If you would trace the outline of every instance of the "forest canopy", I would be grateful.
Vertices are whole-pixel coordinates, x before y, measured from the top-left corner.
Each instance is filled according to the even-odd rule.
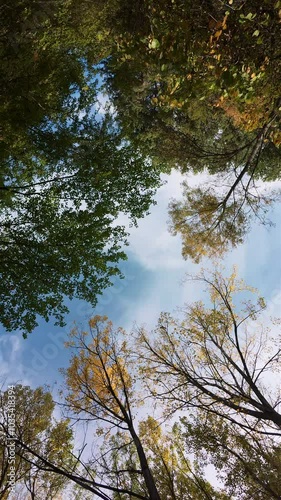
[[[277,197],[276,193],[263,194],[258,185],[259,181],[272,181],[280,178],[280,39],[281,6],[279,1],[222,2],[206,0],[199,2],[144,0],[133,3],[117,0],[87,2],[74,0],[50,2],[25,0],[16,3],[10,0],[1,5],[0,48],[2,64],[1,75],[1,170],[0,174],[1,242],[1,324],[8,330],[21,329],[25,335],[33,330],[40,316],[47,319],[52,316],[61,325],[66,311],[64,297],[85,299],[95,306],[99,294],[110,284],[110,277],[118,272],[118,261],[124,257],[125,230],[114,222],[120,213],[127,213],[134,224],[148,212],[162,173],[169,173],[174,167],[184,174],[208,172],[211,181],[195,190],[185,183],[183,201],[173,200],[170,206],[170,232],[182,235],[184,257],[198,261],[204,256],[217,256],[240,244],[249,230],[253,216],[266,223],[268,208]],[[110,105],[107,110],[101,110],[98,99],[105,92]]]
[[[11,489],[7,480],[9,449],[7,437],[16,443],[16,462],[17,492],[49,497],[63,491],[72,499],[91,498],[114,500],[134,498],[144,500],[235,500],[269,500],[281,498],[279,475],[281,471],[280,450],[281,422],[279,387],[280,381],[280,340],[275,323],[264,322],[262,316],[266,306],[255,290],[239,279],[235,270],[228,277],[217,271],[203,272],[191,278],[208,287],[209,299],[187,304],[178,316],[162,313],[154,332],[140,326],[131,333],[115,326],[106,316],[93,316],[85,327],[75,325],[66,345],[71,354],[68,366],[62,370],[64,380],[57,405],[47,389],[17,385],[1,392],[0,493],[4,499]],[[14,397],[16,425],[12,436],[9,424],[9,397]],[[72,430],[79,434],[75,444]],[[63,410],[64,416],[58,419],[59,409]],[[212,477],[206,470],[212,464]]]
[[[62,328],[74,298],[95,308],[103,291],[121,274],[120,263],[125,260],[130,228],[149,213],[159,187],[174,169],[184,177],[182,198],[169,201],[169,232],[182,237],[182,256],[197,263],[203,258],[223,257],[225,252],[242,244],[255,219],[267,225],[269,209],[281,194],[269,187],[281,178],[281,61],[281,0],[135,0],[5,0],[0,5],[0,319],[3,330],[28,337],[42,319]],[[116,326],[106,316],[94,315],[85,326],[75,323],[64,347],[70,361],[61,371],[63,383],[60,391],[25,380],[6,387],[6,380],[0,392],[0,497],[4,500],[30,499],[111,500],[280,500],[281,494],[280,323],[265,320],[265,300],[238,278],[236,270],[226,277],[214,265],[212,272],[203,271],[189,278],[191,286],[200,283],[208,292],[207,300],[189,301],[178,314],[162,313],[154,330],[141,325],[130,332]],[[16,359],[18,345],[13,345],[11,360]],[[47,383],[53,383],[50,363]],[[196,187],[189,179],[201,179]]]
[[[63,328],[72,299],[80,300],[94,308],[104,290],[111,285],[115,276],[122,277],[120,262],[125,259],[130,228],[148,214],[164,178],[174,169],[184,177],[182,198],[169,201],[169,232],[182,235],[182,256],[197,263],[203,258],[220,257],[243,242],[255,219],[266,225],[269,209],[281,194],[265,188],[281,178],[281,92],[281,0],[134,0],[3,0],[0,6],[0,322],[4,330],[27,337],[42,319]],[[227,278],[214,267],[212,272],[203,271],[190,278],[192,284],[201,283],[209,293],[207,300],[191,301],[178,314],[162,313],[154,330],[141,325],[130,332],[114,325],[106,316],[94,315],[86,325],[75,324],[64,347],[70,362],[61,370],[62,386],[59,392],[29,380],[6,387],[6,380],[0,392],[0,497],[4,500],[27,499],[178,500],[269,500],[281,498],[280,334],[280,323],[264,321],[265,300],[239,278],[235,269]],[[204,180],[195,187],[190,178],[196,175]],[[17,346],[13,346],[11,360],[16,359]]]

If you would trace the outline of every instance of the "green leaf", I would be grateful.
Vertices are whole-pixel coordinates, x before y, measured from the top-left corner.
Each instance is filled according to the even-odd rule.
[[[252,20],[256,17],[256,14],[254,14],[250,12],[250,13],[247,14],[247,16],[245,16],[245,19]]]
[[[156,49],[160,47],[160,43],[158,39],[155,38],[151,40],[149,44],[149,48],[154,49]]]

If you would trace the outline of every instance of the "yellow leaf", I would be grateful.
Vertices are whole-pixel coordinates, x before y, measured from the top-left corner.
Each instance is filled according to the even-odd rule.
[[[226,24],[228,16],[229,15],[225,15],[223,19],[222,26],[223,30],[225,30],[227,28],[227,24]]]
[[[180,84],[180,83],[181,82],[177,81],[170,93],[170,95],[174,94],[175,91],[179,88]]]

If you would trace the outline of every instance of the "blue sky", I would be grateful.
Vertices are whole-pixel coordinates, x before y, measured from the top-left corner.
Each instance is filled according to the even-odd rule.
[[[18,383],[29,384],[33,386],[48,384],[54,389],[61,379],[58,369],[68,364],[68,352],[63,344],[74,322],[86,325],[87,319],[95,314],[105,314],[117,325],[130,330],[135,324],[140,325],[146,324],[150,328],[154,327],[161,311],[174,311],[185,303],[197,300],[201,295],[201,290],[190,283],[183,283],[185,273],[196,273],[203,267],[213,266],[206,260],[198,265],[182,259],[180,237],[174,237],[168,232],[167,223],[168,215],[166,211],[170,197],[180,198],[181,194],[181,186],[182,176],[177,172],[173,172],[171,176],[166,176],[167,183],[160,188],[156,197],[157,205],[151,207],[151,214],[139,222],[138,228],[132,228],[129,240],[131,245],[127,248],[128,260],[120,265],[125,275],[125,280],[116,280],[115,285],[105,291],[95,310],[84,302],[75,300],[68,303],[70,312],[66,319],[67,326],[63,328],[54,327],[51,321],[47,323],[42,321],[33,333],[25,341],[20,333],[8,334],[0,331],[1,380],[5,380],[5,384]],[[254,224],[244,244],[224,257],[225,271],[230,270],[233,264],[237,264],[240,276],[250,285],[257,287],[268,302],[268,311],[265,316],[267,322],[270,315],[277,316],[281,308],[281,204],[277,204],[270,217],[276,225],[270,228]],[[121,217],[120,222],[125,222]]]

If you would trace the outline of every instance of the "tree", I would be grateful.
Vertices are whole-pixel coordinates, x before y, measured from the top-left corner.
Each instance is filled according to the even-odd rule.
[[[107,74],[107,88],[114,100],[120,121],[126,133],[139,144],[143,143],[152,156],[165,161],[168,151],[168,160],[186,167],[186,160],[192,163],[205,150],[204,159],[212,163],[212,157],[218,156],[218,142],[222,147],[227,136],[226,129],[235,138],[234,130],[224,118],[229,118],[236,129],[245,131],[246,135],[261,128],[268,120],[276,99],[280,97],[275,78],[280,71],[280,45],[279,4],[268,1],[262,8],[257,0],[237,5],[227,5],[216,2],[190,2],[151,0],[135,4],[130,9],[130,17],[121,11],[111,55],[104,63]],[[166,148],[162,135],[167,139],[168,132],[174,136],[174,144],[170,141],[171,149]],[[278,144],[279,131],[272,131],[272,141]],[[182,130],[186,132],[185,146],[181,138]],[[229,136],[228,145],[232,144]]]
[[[6,2],[1,7],[0,35],[3,70],[0,77],[2,93],[1,106],[0,242],[1,278],[0,296],[1,300],[0,321],[7,331],[22,329],[24,336],[37,326],[37,317],[41,316],[46,320],[53,315],[58,324],[63,324],[63,318],[67,309],[63,302],[65,296],[82,298],[95,306],[97,297],[110,282],[111,275],[119,274],[116,263],[126,255],[121,248],[126,242],[125,228],[112,224],[120,212],[127,213],[133,223],[147,212],[155,189],[159,184],[159,172],[152,168],[145,156],[125,142],[112,117],[102,117],[98,112],[97,95],[100,89],[100,79],[97,75],[97,63],[108,54],[109,42],[108,32],[120,2],[111,2],[111,6],[102,6],[100,2],[78,2],[74,0],[53,2],[24,0],[19,2]]]
[[[85,100],[92,97],[96,90],[96,65],[108,52],[107,20],[109,8],[98,1],[92,2],[71,0],[67,2],[63,0],[53,1],[40,0],[36,2],[32,0],[14,1],[8,0],[1,5],[1,20],[0,25],[2,70],[0,78],[1,88],[1,162],[11,158],[17,163],[24,158],[32,159],[34,131],[44,136],[45,128],[50,122],[54,125],[60,122],[62,116],[68,116],[72,105],[72,97],[74,93],[82,95]],[[115,12],[114,2],[111,2],[110,9],[111,17]]]
[[[278,111],[273,113],[270,122],[264,126],[247,150],[243,148],[244,162],[235,168],[235,176],[228,171],[216,175],[214,179],[210,179],[208,187],[189,188],[187,182],[183,182],[184,190],[184,201],[173,200],[170,204],[170,227],[172,234],[181,233],[183,242],[183,254],[184,258],[190,257],[197,262],[205,255],[212,257],[223,254],[230,247],[235,247],[242,242],[249,229],[250,219],[254,216],[264,223],[268,222],[265,216],[268,207],[277,197],[277,193],[264,194],[256,188],[255,179],[259,164],[259,159],[272,126],[279,115]],[[215,188],[211,185],[211,180]]]
[[[199,411],[195,419],[182,418],[181,436],[185,439],[185,445],[195,456],[199,463],[210,464],[215,468],[216,476],[223,482],[225,491],[229,494],[230,498],[253,499],[267,499],[280,498],[280,483],[277,479],[280,475],[280,443],[275,436],[264,436],[258,435],[254,432],[242,432],[220,417]]]
[[[185,446],[185,442],[182,438],[181,432],[186,429],[179,427],[178,423],[167,429],[151,416],[139,422],[139,430],[141,439],[147,453],[161,499],[176,500],[181,498],[188,499],[200,499],[209,500],[211,499],[226,500],[230,498],[222,492],[213,488],[204,476],[204,467],[201,467],[188,457],[189,448]],[[102,451],[100,463],[100,469],[106,477],[111,478],[114,482],[118,476],[119,487],[130,488],[142,494],[146,491],[142,475],[138,471],[138,461],[135,447],[131,441],[125,439],[120,431],[116,435],[112,436],[109,442],[105,441]],[[118,492],[113,495],[115,500],[122,500],[128,498],[123,494]]]
[[[34,390],[27,386],[16,385],[1,393],[1,441],[0,445],[1,453],[1,467],[0,488],[1,498],[8,498],[12,486],[11,476],[15,481],[15,496],[19,491],[20,499],[26,492],[29,498],[35,498],[39,495],[51,500],[53,496],[64,490],[66,485],[70,482],[76,486],[79,495],[79,488],[83,488],[83,497],[87,498],[85,492],[90,491],[103,500],[109,500],[108,496],[99,491],[98,486],[94,480],[88,478],[89,474],[88,468],[83,466],[80,456],[73,453],[72,430],[68,419],[55,421],[52,416],[55,406],[51,393],[45,391],[39,387]],[[82,468],[83,476],[78,472]]]
[[[75,414],[84,416],[85,420],[96,421],[105,425],[106,432],[110,433],[111,429],[120,430],[129,436],[135,448],[140,466],[139,466],[146,488],[148,496],[151,500],[159,500],[160,498],[142,443],[138,435],[134,422],[133,409],[137,406],[138,396],[135,391],[136,379],[132,369],[132,361],[126,347],[126,341],[124,337],[124,332],[120,329],[114,331],[112,323],[107,321],[106,317],[95,316],[89,323],[90,329],[90,342],[87,341],[87,333],[76,329],[72,331],[69,347],[73,347],[75,353],[72,358],[69,368],[65,371],[68,393],[66,399],[69,409]],[[132,491],[133,496],[137,495]],[[125,493],[129,493],[128,489]]]
[[[112,97],[117,113],[117,119],[125,134],[134,144],[148,152],[155,163],[168,171],[173,166],[184,172],[198,173],[206,169],[211,176],[207,186],[200,186],[198,190],[185,188],[186,202],[172,202],[171,215],[173,232],[183,235],[183,254],[198,261],[204,255],[220,254],[242,242],[248,230],[253,215],[264,222],[268,200],[256,188],[256,181],[280,179],[280,92],[275,83],[276,74],[280,72],[280,43],[275,44],[276,36],[280,41],[280,3],[268,1],[262,8],[256,0],[235,5],[216,2],[164,2],[151,0],[137,6],[139,21],[129,26],[126,17],[120,19],[123,27],[111,57],[104,63],[107,74],[107,90]],[[271,194],[270,201],[277,199],[276,193]],[[216,191],[210,187],[214,182]]]
[[[140,423],[141,436],[148,451],[150,459],[152,464],[154,475],[157,479],[159,490],[162,498],[176,500],[180,498],[210,500],[210,499],[223,500],[228,500],[228,496],[214,487],[206,480],[204,466],[201,467],[197,462],[191,459],[189,453],[190,449],[182,439],[182,430],[179,424],[175,423],[169,431],[163,429],[159,422],[149,416],[146,420]]]
[[[81,298],[95,305],[99,294],[111,283],[110,277],[119,273],[116,262],[126,257],[121,245],[127,242],[124,227],[113,223],[121,212],[127,214],[133,224],[148,211],[156,187],[159,183],[159,174],[139,152],[133,150],[129,144],[125,144],[110,117],[98,118],[93,112],[81,118],[75,117],[58,131],[57,142],[54,133],[50,131],[49,146],[51,150],[43,162],[43,173],[41,178],[33,175],[29,181],[18,179],[6,183],[1,190],[6,194],[0,216],[1,224],[0,236],[1,278],[0,294],[1,298],[0,318],[3,326],[10,331],[21,327],[24,334],[31,332],[37,323],[37,314],[48,320],[52,314],[61,326],[65,312],[64,296]]]
[[[97,430],[102,439],[102,446],[94,446],[95,452],[85,463],[82,458],[83,445],[79,453],[73,453],[69,440],[72,436],[68,420],[57,422],[52,425],[42,416],[46,414],[45,407],[51,412],[54,405],[50,393],[45,393],[39,388],[34,391],[26,387],[16,386],[15,391],[17,404],[16,411],[20,402],[20,411],[24,415],[17,415],[16,431],[12,430],[10,425],[2,421],[3,442],[12,439],[16,443],[15,447],[17,466],[15,498],[18,493],[20,499],[27,493],[32,498],[39,496],[46,499],[57,498],[58,492],[64,493],[66,485],[68,498],[87,498],[87,491],[104,500],[134,498],[144,499],[153,498],[147,491],[145,477],[140,468],[139,452],[130,435],[120,428],[110,436],[103,425]],[[199,464],[191,464],[187,454],[178,423],[169,431],[161,430],[160,424],[152,416],[138,423],[139,437],[155,477],[155,482],[161,498],[174,500],[179,498],[228,500],[228,495],[214,489],[204,477],[204,470],[199,468]],[[102,387],[99,379],[97,383],[100,397]],[[2,485],[6,484],[6,477],[2,476]],[[77,422],[85,420],[81,414]],[[94,418],[94,412],[85,418]],[[31,412],[34,420],[28,420]],[[6,407],[7,415],[10,410],[5,402]],[[127,379],[125,385],[129,388]],[[103,398],[106,392],[102,391]],[[5,493],[1,491],[2,498]]]
[[[281,349],[275,347],[277,339],[270,338],[269,334],[252,323],[265,306],[264,300],[259,298],[256,304],[246,300],[239,311],[235,306],[235,294],[239,293],[243,294],[252,290],[238,279],[235,270],[229,278],[224,278],[220,273],[202,274],[195,278],[208,286],[210,292],[211,306],[206,308],[201,301],[186,307],[183,320],[175,320],[166,313],[161,316],[153,340],[144,332],[140,332],[140,341],[143,351],[146,377],[153,381],[153,390],[163,400],[174,410],[178,408],[200,409],[206,413],[231,422],[240,428],[259,433],[280,436],[281,416],[279,409],[280,401],[277,393],[266,384],[266,373],[274,373],[278,369],[277,365]]]
[[[185,439],[184,449],[188,449],[200,466],[210,464],[215,468],[216,474],[224,486],[224,492],[231,498],[251,499],[280,498],[280,486],[277,478],[280,474],[280,436],[281,422],[278,365],[280,354],[277,333],[273,334],[258,321],[258,317],[265,307],[264,299],[260,298],[255,303],[247,299],[249,294],[255,291],[238,279],[235,270],[228,279],[217,272],[207,274],[203,272],[193,279],[207,285],[210,295],[210,303],[206,307],[202,301],[185,307],[181,318],[175,319],[167,314],[162,314],[156,330],[150,336],[142,329],[138,334],[143,359],[142,368],[153,398],[164,404],[166,416],[171,416],[180,409],[181,419],[180,436]],[[243,301],[240,308],[237,300],[239,293]]]
[[[66,477],[52,475],[40,468],[40,460],[37,464],[31,463],[29,454],[23,454],[23,450],[18,444],[18,439],[41,454],[45,459],[50,460],[59,466],[63,464],[69,468],[73,467],[72,446],[72,431],[69,426],[69,420],[55,421],[52,416],[55,406],[51,394],[40,387],[34,390],[26,386],[16,385],[1,393],[1,441],[0,445],[1,451],[1,498],[8,497],[11,486],[11,467],[13,469],[16,488],[24,485],[24,491],[29,493],[31,499],[35,499],[39,495],[47,499],[51,499],[65,487]]]
[[[135,498],[146,500],[156,498],[175,500],[182,498],[193,500],[268,499],[280,497],[280,439],[281,417],[279,409],[280,401],[277,373],[280,348],[276,347],[279,339],[258,323],[257,318],[265,306],[263,299],[259,297],[255,303],[248,300],[248,294],[254,292],[233,272],[228,279],[217,272],[209,274],[204,273],[192,279],[201,281],[209,287],[211,301],[209,306],[199,302],[185,308],[183,317],[177,320],[166,314],[161,315],[158,326],[151,336],[142,329],[137,336],[129,336],[120,328],[115,330],[106,317],[96,316],[89,321],[89,333],[75,326],[66,345],[74,352],[69,367],[63,371],[67,387],[61,391],[62,403],[76,424],[85,423],[89,426],[87,435],[76,455],[68,445],[69,422],[65,420],[46,428],[45,405],[51,415],[54,405],[50,394],[42,395],[39,388],[36,399],[31,390],[18,388],[19,425],[15,434],[7,425],[8,409],[1,424],[4,447],[6,438],[13,438],[16,444],[17,475],[20,486],[24,482],[31,493],[54,491],[67,481],[84,490],[104,500]],[[206,467],[209,463],[213,466],[216,476],[223,483],[220,489],[206,480]],[[85,461],[84,452],[87,441],[92,445]],[[242,307],[237,306],[237,294],[242,294]],[[149,415],[157,408],[157,420]],[[4,472],[1,485],[5,483],[5,467],[1,467]],[[142,402],[146,405],[138,414],[139,407]]]
[[[52,314],[60,325],[66,311],[62,296],[83,298],[95,306],[97,295],[109,284],[111,275],[117,273],[116,262],[125,255],[120,248],[125,238],[124,229],[111,224],[121,211],[128,213],[134,221],[147,212],[155,188],[159,185],[160,170],[167,172],[174,165],[182,171],[200,172],[205,169],[231,182],[230,191],[221,197],[210,191],[192,193],[187,207],[175,206],[174,230],[184,233],[187,241],[185,253],[196,259],[220,246],[222,250],[241,241],[247,229],[250,213],[257,213],[264,200],[251,189],[256,178],[275,179],[280,175],[279,88],[276,84],[280,70],[279,3],[260,6],[257,0],[236,6],[213,2],[191,2],[152,0],[132,3],[116,0],[106,2],[75,0],[53,2],[24,0],[16,3],[9,0],[1,6],[1,55],[3,60],[1,113],[0,236],[1,274],[2,279],[0,320],[7,330],[21,328],[25,334],[36,326],[36,316],[40,315],[47,320]],[[101,122],[94,110],[103,81],[114,105],[114,116]],[[185,225],[185,207],[193,219]],[[198,203],[202,204],[205,211],[198,213]],[[190,249],[190,239],[196,244]]]
[[[40,453],[50,461],[59,465],[70,468],[74,466],[75,462],[72,452],[72,447],[69,446],[69,442],[72,437],[72,430],[70,429],[68,421],[62,421],[57,423],[55,427],[50,429],[46,433],[46,441],[40,444]],[[38,464],[34,465],[32,463],[24,482],[26,488],[30,493],[31,499],[36,499],[39,495],[40,497],[52,500],[57,494],[65,489],[67,483],[67,479],[61,475],[56,475],[47,471],[41,470]]]
[[[97,316],[89,321],[90,334],[77,328],[73,329],[68,346],[75,351],[68,369],[63,372],[66,377],[67,391],[65,395],[67,408],[76,416],[78,421],[96,422],[97,426],[96,433],[104,438],[102,447],[94,452],[88,463],[89,470],[93,470],[102,483],[110,485],[115,499],[124,499],[130,496],[140,498],[162,498],[174,500],[178,498],[199,498],[203,500],[213,498],[224,500],[226,496],[213,488],[204,477],[204,472],[193,466],[188,459],[186,452],[181,445],[180,436],[176,427],[170,432],[163,432],[159,423],[151,417],[139,422],[136,416],[136,409],[142,396],[142,379],[138,377],[135,366],[137,358],[131,350],[127,337],[122,329],[113,330],[113,324],[104,317]]]

